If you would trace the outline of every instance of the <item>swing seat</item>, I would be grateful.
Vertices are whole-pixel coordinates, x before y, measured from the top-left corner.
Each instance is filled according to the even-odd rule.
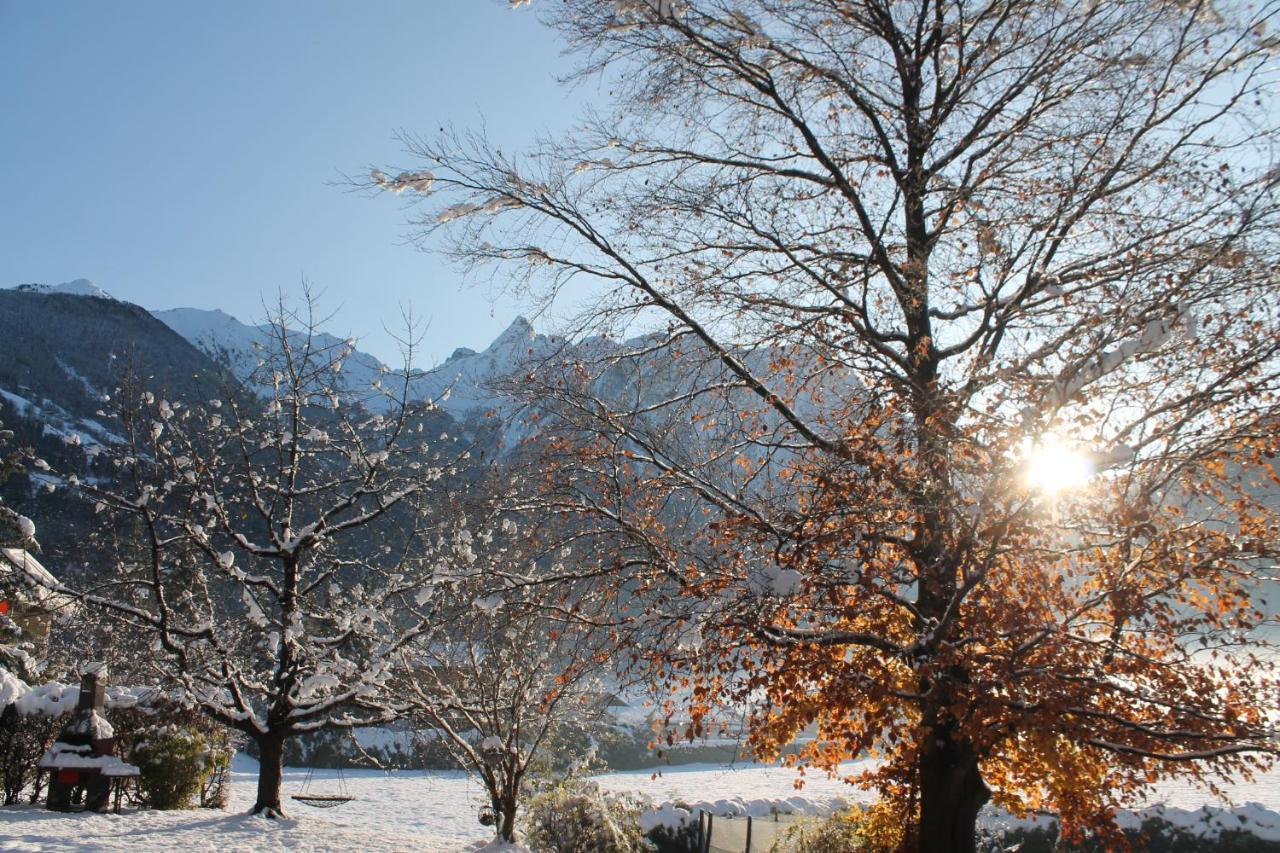
[[[331,808],[342,805],[357,798],[342,794],[304,794],[292,794],[291,799],[309,806],[317,808]]]

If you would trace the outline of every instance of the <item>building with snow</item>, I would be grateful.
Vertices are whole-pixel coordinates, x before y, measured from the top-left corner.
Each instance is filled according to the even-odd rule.
[[[0,615],[12,620],[22,632],[24,639],[32,643],[38,656],[42,655],[46,647],[51,624],[56,615],[66,612],[74,606],[74,599],[56,590],[60,583],[31,553],[19,548],[0,548]]]

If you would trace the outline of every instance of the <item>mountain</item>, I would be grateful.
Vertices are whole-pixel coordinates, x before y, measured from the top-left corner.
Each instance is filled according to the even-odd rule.
[[[32,285],[0,290],[0,421],[14,433],[14,446],[31,448],[35,456],[56,470],[75,473],[83,482],[108,480],[117,475],[107,458],[95,451],[124,440],[102,412],[106,395],[111,395],[128,374],[135,375],[157,394],[172,400],[209,399],[233,379],[217,363],[142,308],[113,298],[87,281],[55,286]],[[66,581],[83,572],[92,574],[112,558],[93,542],[98,523],[91,505],[65,489],[54,489],[54,479],[38,467],[13,475],[0,485],[3,502],[37,521],[42,546],[57,558],[48,565]]]
[[[527,319],[520,315],[487,348],[479,352],[464,348],[458,349],[443,363],[418,375],[413,384],[418,397],[436,400],[440,406],[460,419],[470,414],[503,409],[509,405],[500,392],[494,389],[493,383],[511,376],[523,366],[541,362],[564,350],[567,345],[562,338],[536,333]]]
[[[558,338],[535,334],[530,322],[520,316],[482,352],[460,347],[442,365],[414,373],[411,394],[415,400],[434,399],[442,409],[461,421],[473,414],[501,406],[502,398],[488,387],[489,383],[510,373],[526,360],[548,354],[562,343]],[[154,316],[244,382],[257,366],[259,349],[269,344],[268,327],[246,324],[220,310],[180,308],[153,312]],[[388,406],[386,399],[373,389],[373,382],[382,382],[391,369],[372,355],[355,349],[344,362],[340,376],[343,385],[352,397],[375,409]],[[351,342],[322,332],[315,341],[320,347],[337,347]]]
[[[188,308],[179,308],[152,312],[154,316],[214,360],[228,369],[242,382],[249,383],[259,362],[261,350],[272,347],[269,326],[250,326],[223,311]],[[372,355],[355,350],[343,361],[340,382],[350,399],[361,401],[374,410],[388,406],[384,396],[377,392],[373,385],[388,369]],[[324,349],[354,346],[354,342],[322,332],[314,337],[313,346]]]
[[[96,416],[104,395],[110,394],[127,372],[138,372],[156,392],[178,398],[214,392],[226,378],[225,371],[196,348],[140,307],[114,299],[88,281],[80,280],[57,286],[29,285],[0,290],[0,397],[20,416],[42,420],[45,431],[82,442],[102,442],[112,438]]]
[[[22,292],[45,294],[57,294],[87,296],[105,299],[114,300],[111,295],[88,279],[76,279],[76,280],[57,285],[39,284],[21,284],[12,289]]]
[[[653,409],[655,417],[679,417],[687,425],[691,420],[662,405],[663,401],[684,398],[697,410],[723,407],[727,400],[717,399],[714,389],[725,386],[724,365],[693,342],[670,343],[653,334],[624,342],[598,337],[578,341],[537,333],[525,317],[519,317],[484,350],[459,348],[442,364],[413,373],[409,396],[415,400],[431,400],[459,423],[494,413],[508,445],[529,431],[514,414],[517,405],[497,388],[503,381],[528,372],[550,376],[570,365],[594,365],[593,391],[622,405]],[[82,413],[85,402],[109,384],[98,361],[119,356],[115,351],[125,342],[138,349],[139,360],[174,378],[189,371],[224,369],[241,382],[249,383],[264,349],[272,346],[269,326],[247,324],[220,310],[181,308],[150,312],[115,299],[86,279],[58,285],[25,284],[3,293],[11,300],[45,300],[46,315],[32,319],[34,335],[44,335],[32,349],[38,360],[59,366],[39,381],[60,386],[46,395],[50,401],[79,396],[73,409]],[[392,371],[374,356],[356,349],[355,341],[320,332],[313,343],[320,348],[350,347],[338,378],[348,397],[376,411],[392,405],[377,388]],[[22,396],[19,387],[32,387],[32,379],[0,373],[0,393]],[[777,354],[769,347],[738,353],[742,360],[760,370]],[[129,328],[81,329],[74,324],[91,319],[99,325],[128,314]],[[760,402],[750,392],[734,390],[732,408],[756,408]],[[827,390],[856,381],[848,375],[831,373],[820,382]],[[717,439],[705,419],[691,440]],[[10,317],[15,323],[9,342],[23,339],[23,321]],[[179,338],[189,344],[179,353],[169,354]],[[802,411],[810,407],[807,393],[795,404]],[[85,377],[80,389],[66,386],[76,377]],[[27,302],[29,316],[37,302]],[[101,311],[88,305],[111,306]],[[193,349],[205,358],[194,360]]]
[[[271,345],[268,326],[247,324],[220,310],[180,308],[152,312],[117,299],[85,278],[62,284],[24,284],[0,291],[0,398],[19,416],[36,418],[46,431],[90,442],[109,438],[95,416],[103,394],[109,393],[128,365],[142,366],[154,388],[180,400],[197,390],[210,391],[228,374],[245,383],[258,365],[260,349]],[[411,394],[415,400],[434,399],[442,410],[459,421],[503,406],[503,398],[487,386],[529,359],[543,357],[564,345],[560,339],[535,333],[530,323],[520,316],[482,352],[461,348],[440,366],[414,372]],[[356,342],[321,332],[313,342],[321,348],[352,346],[339,377],[350,398],[374,409],[387,408],[386,398],[373,387],[392,371],[374,356],[354,348]]]

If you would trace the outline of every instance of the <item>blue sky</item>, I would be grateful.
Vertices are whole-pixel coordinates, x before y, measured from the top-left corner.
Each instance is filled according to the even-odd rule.
[[[541,132],[571,127],[586,95],[555,82],[570,66],[553,34],[526,9],[511,11],[504,0],[234,0],[215,3],[136,0],[70,2],[0,1],[0,286],[89,278],[117,297],[152,308],[187,306],[222,309],[247,321],[260,317],[263,296],[296,291],[303,277],[324,293],[324,306],[340,310],[329,331],[360,336],[363,348],[388,359],[395,348],[380,326],[395,323],[403,303],[431,321],[421,366],[446,357],[456,346],[484,347],[524,306],[464,284],[448,263],[405,245],[405,211],[401,201],[352,193],[332,183],[374,165],[403,164],[395,130],[428,132],[449,123],[465,127],[484,121],[493,139],[513,151]]]

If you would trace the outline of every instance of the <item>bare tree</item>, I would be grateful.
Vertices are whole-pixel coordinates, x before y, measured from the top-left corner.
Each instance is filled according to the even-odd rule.
[[[443,500],[449,467],[458,451],[432,452],[423,436],[432,422],[431,404],[409,402],[409,373],[388,375],[378,386],[388,405],[377,415],[344,399],[334,383],[355,343],[325,344],[318,336],[310,293],[300,313],[280,304],[269,321],[269,341],[248,384],[264,392],[261,398],[231,384],[219,398],[187,403],[160,399],[141,386],[125,384],[114,396],[125,444],[115,449],[120,486],[71,481],[114,521],[130,521],[140,530],[142,558],[81,596],[154,636],[155,668],[169,676],[209,716],[250,736],[261,759],[255,813],[280,814],[284,740],[299,733],[383,723],[398,717],[400,705],[385,693],[396,651],[427,628],[402,606],[429,582],[403,569],[428,546],[418,500]]]
[[[567,620],[550,617],[541,596],[549,594],[550,586],[531,586],[520,592],[492,593],[473,597],[476,586],[470,584],[441,595],[466,608],[452,618],[437,618],[437,625],[449,625],[426,635],[405,653],[409,660],[405,678],[414,714],[465,770],[478,776],[485,786],[497,839],[515,841],[517,815],[527,789],[530,771],[571,733],[587,733],[600,722],[610,695],[602,674],[609,671],[600,640],[582,619]]]
[[[654,601],[685,602],[668,637],[690,633],[682,651],[654,657],[655,677],[696,682],[695,717],[720,703],[749,702],[756,747],[767,756],[811,722],[821,734],[805,758],[823,766],[874,747],[888,760],[868,776],[892,807],[902,847],[972,851],[976,813],[993,796],[1010,808],[1056,807],[1068,834],[1106,825],[1115,799],[1167,774],[1247,773],[1274,754],[1264,707],[1277,682],[1249,636],[1273,618],[1256,594],[1274,569],[1277,522],[1273,499],[1280,342],[1275,233],[1278,209],[1275,6],[1178,0],[837,2],[833,0],[572,0],[542,7],[591,74],[606,82],[615,106],[570,136],[509,157],[475,133],[406,140],[421,161],[394,177],[375,169],[369,185],[423,197],[420,234],[477,273],[491,266],[546,298],[577,278],[604,286],[584,329],[655,329],[631,355],[599,345],[571,357],[557,398],[576,418],[595,480],[581,509],[639,545],[634,575]],[[695,381],[663,386],[634,369],[649,390],[627,394],[599,381],[603,368],[645,364],[664,351]],[[706,515],[673,540],[663,520],[673,499]],[[722,441],[672,441],[704,425]]]
[[[430,588],[413,600],[413,615],[432,626],[400,651],[403,661],[397,685],[413,715],[463,769],[478,776],[485,787],[497,838],[509,842],[515,838],[517,816],[533,769],[557,760],[548,754],[579,736],[591,739],[608,707],[609,684],[617,685],[598,598],[577,595],[568,580],[589,577],[598,556],[575,540],[566,514],[549,513],[528,487],[547,473],[532,477],[520,452],[494,460],[487,470],[472,471],[471,492],[440,549],[455,556],[451,563],[432,559]]]

